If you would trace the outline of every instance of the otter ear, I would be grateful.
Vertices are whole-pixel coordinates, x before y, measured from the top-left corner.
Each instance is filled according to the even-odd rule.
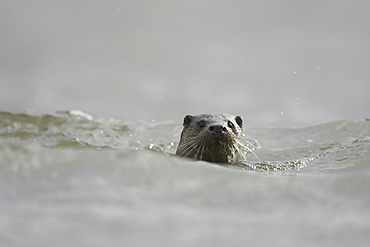
[[[189,115],[186,115],[184,118],[183,126],[186,127],[188,127],[191,123],[193,119],[193,116]]]
[[[243,128],[243,120],[241,116],[235,116],[235,120],[238,125],[242,130]]]

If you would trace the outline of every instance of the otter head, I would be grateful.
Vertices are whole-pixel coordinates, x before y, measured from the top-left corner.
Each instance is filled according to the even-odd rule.
[[[243,122],[242,117],[228,114],[203,114],[194,116],[188,115],[184,117],[183,128],[179,145],[177,149],[176,154],[182,157],[190,158],[196,160],[201,160],[218,163],[233,163],[238,162],[243,155],[241,148],[243,140]]]

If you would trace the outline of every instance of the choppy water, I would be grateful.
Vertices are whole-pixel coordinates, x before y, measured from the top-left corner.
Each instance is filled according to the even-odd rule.
[[[134,1],[68,0],[58,1],[0,1],[0,112],[0,149],[0,246],[253,246],[367,246],[370,241],[369,122],[361,121],[369,117],[370,1],[277,1],[191,1]],[[202,112],[226,112],[243,116],[246,124],[246,139],[255,146],[256,157],[249,154],[247,163],[228,166],[185,160],[172,156],[178,144],[183,116]],[[83,111],[55,112],[59,109],[78,109]]]
[[[105,118],[96,118],[77,110],[39,116],[11,113],[0,113],[0,234],[1,246],[65,246],[71,244],[78,246],[111,246],[115,245],[136,246],[152,245],[159,246],[245,246],[249,245],[306,246],[365,246],[369,243],[370,217],[370,121],[339,121],[301,128],[286,128],[246,126],[246,138],[256,146],[255,152],[259,159],[249,154],[248,165],[223,166],[199,161],[195,162],[181,159],[170,155],[175,152],[181,130],[181,119],[171,122],[150,122],[128,121]]]

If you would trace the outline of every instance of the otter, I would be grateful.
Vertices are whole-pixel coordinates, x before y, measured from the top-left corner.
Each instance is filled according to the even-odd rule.
[[[194,116],[190,115],[185,115],[183,122],[183,129],[181,133],[180,142],[176,152],[177,156],[188,158],[195,160],[201,160],[216,163],[222,163],[231,164],[240,162],[246,160],[245,156],[248,151],[252,151],[244,144],[243,121],[242,116],[236,116],[224,113],[219,114],[202,114]]]

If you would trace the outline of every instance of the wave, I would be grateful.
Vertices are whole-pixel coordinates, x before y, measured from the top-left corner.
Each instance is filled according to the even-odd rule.
[[[301,171],[320,174],[325,173],[332,173],[336,174],[349,172],[370,171],[370,121],[336,121],[328,123],[300,128],[250,127],[246,127],[246,134],[249,138],[247,142],[255,144],[254,151],[259,158],[248,155],[248,161],[243,163],[234,165],[229,167],[260,171]],[[38,116],[5,112],[0,113],[0,139],[15,139],[39,144],[41,147],[59,148],[96,149],[125,150],[147,150],[170,156],[175,152],[181,130],[181,123],[174,122],[158,123],[152,123],[136,121],[129,121],[125,122],[109,118],[95,118],[90,115],[78,110],[56,112],[52,115],[46,115]]]
[[[5,137],[38,142],[41,146],[56,147],[81,147],[102,148],[107,147],[114,148],[118,148],[118,144],[116,141],[121,136],[127,134],[130,130],[127,125],[123,125],[110,121],[95,120],[92,116],[81,111],[75,110],[70,111],[60,111],[53,115],[48,115],[36,116],[24,114],[17,114],[6,112],[0,113],[0,137]]]

